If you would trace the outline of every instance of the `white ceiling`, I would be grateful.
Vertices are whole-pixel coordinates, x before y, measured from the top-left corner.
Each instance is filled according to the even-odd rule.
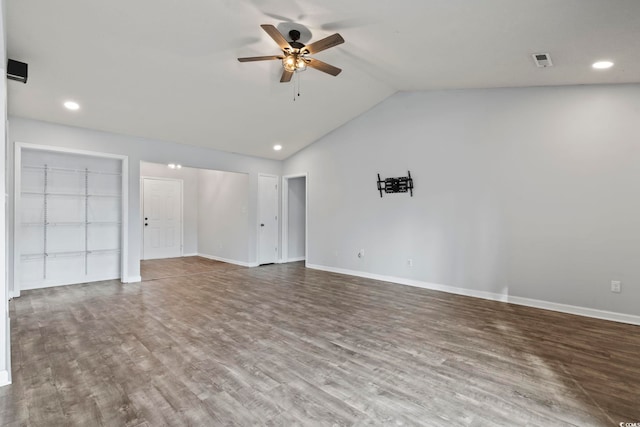
[[[640,81],[640,0],[406,0],[384,1],[358,0],[191,0],[187,1],[169,0],[7,0],[8,53],[11,58],[29,63],[29,84],[9,82],[9,113],[14,115],[276,159],[285,158],[377,104],[396,91],[453,88],[474,88],[636,82]],[[279,54],[278,47],[258,25],[290,26],[289,20],[309,28],[313,41],[339,31],[347,43],[314,56],[344,70],[337,78],[310,69],[300,74],[302,96],[293,102],[293,84],[280,84],[280,62],[238,63],[236,57]],[[550,52],[555,66],[547,69],[535,68],[530,53]],[[600,59],[611,59],[617,66],[607,71],[593,71],[589,64]],[[75,113],[62,108],[63,100],[76,99],[83,107]],[[271,150],[276,142],[285,146],[281,153]]]

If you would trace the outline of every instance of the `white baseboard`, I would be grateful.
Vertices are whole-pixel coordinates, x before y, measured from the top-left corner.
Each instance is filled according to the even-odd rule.
[[[21,293],[20,294],[21,290],[26,290],[41,289],[45,288],[62,286],[73,285],[84,283],[89,283],[101,281],[112,280],[116,280],[121,278],[119,277],[115,277],[111,278],[103,278],[87,280],[86,282],[57,282],[39,285],[35,287],[31,287],[27,284],[23,289],[19,290],[9,291],[9,298],[15,298],[20,297]],[[131,276],[125,279],[121,279],[121,283],[134,283],[143,281],[139,274],[138,276]]]
[[[294,258],[286,259],[280,258],[273,264],[283,264],[292,262],[297,261],[301,261],[306,259],[303,257],[301,258]],[[258,266],[261,264],[256,263],[254,264],[250,265],[252,266]],[[269,264],[264,264],[267,265]]]
[[[102,276],[84,277],[81,282],[78,282],[77,279],[69,280],[52,280],[44,282],[36,283],[21,283],[21,291],[40,289],[72,285],[83,284],[112,280],[120,279],[119,275],[115,276]]]
[[[455,287],[437,284],[410,279],[358,271],[318,265],[308,263],[306,266],[309,268],[314,269],[342,274],[383,281],[410,286],[439,291],[461,295],[506,302],[508,299],[508,295]]]
[[[0,371],[0,387],[3,386],[5,386],[11,384],[11,383],[8,370],[2,370],[4,371]]]
[[[291,262],[295,262],[304,261],[306,260],[306,257],[304,256],[300,257],[289,258],[285,261],[283,261],[287,263]]]
[[[532,307],[554,311],[577,315],[611,321],[636,325],[640,325],[640,316],[631,315],[627,314],[589,308],[558,303],[514,296],[509,296],[508,302],[514,304]]]
[[[224,258],[212,255],[205,254],[199,253],[198,256],[209,259],[227,263],[247,267],[256,267],[257,265],[256,263],[252,263]]]
[[[640,325],[640,316],[626,314],[607,311],[590,308],[557,303],[509,295],[506,293],[495,293],[461,288],[398,277],[381,275],[353,270],[325,266],[312,264],[306,264],[307,268],[388,282],[438,291],[467,296],[503,302],[582,316],[636,325]]]
[[[189,253],[187,254],[183,254],[182,257],[188,257],[197,256],[200,254],[196,253]]]
[[[11,319],[7,314],[6,321],[6,331],[4,331],[4,338],[7,340],[6,345],[6,357],[5,362],[8,369],[0,371],[0,387],[6,385],[11,384],[12,380],[11,373],[11,353],[10,349],[11,345],[10,335],[11,329]]]

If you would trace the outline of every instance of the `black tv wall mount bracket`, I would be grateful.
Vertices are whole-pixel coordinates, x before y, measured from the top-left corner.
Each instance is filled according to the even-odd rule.
[[[413,196],[413,180],[411,176],[410,171],[408,171],[407,176],[403,177],[381,179],[380,174],[378,176],[377,187],[381,198],[383,197],[383,193],[405,193],[409,192],[412,198]]]

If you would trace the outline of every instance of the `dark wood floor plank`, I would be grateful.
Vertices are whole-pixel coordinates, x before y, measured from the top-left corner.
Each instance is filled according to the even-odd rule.
[[[13,384],[0,390],[0,424],[11,426],[91,426],[312,425],[545,426],[556,425],[601,426],[640,421],[640,327],[632,326],[306,269],[301,263],[246,268],[195,257],[142,262],[143,283],[123,285],[114,281],[29,291],[11,302]]]

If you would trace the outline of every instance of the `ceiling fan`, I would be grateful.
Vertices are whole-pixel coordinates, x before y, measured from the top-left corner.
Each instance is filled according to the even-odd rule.
[[[282,60],[284,70],[280,82],[289,82],[296,71],[304,71],[307,66],[329,74],[336,77],[342,70],[331,65],[308,56],[322,51],[338,45],[345,42],[341,35],[337,33],[307,45],[297,42],[300,38],[300,32],[296,30],[289,31],[290,42],[279,32],[275,26],[267,24],[260,25],[264,30],[278,45],[282,51],[282,55],[251,57],[237,58],[241,62],[248,62],[270,60]]]

